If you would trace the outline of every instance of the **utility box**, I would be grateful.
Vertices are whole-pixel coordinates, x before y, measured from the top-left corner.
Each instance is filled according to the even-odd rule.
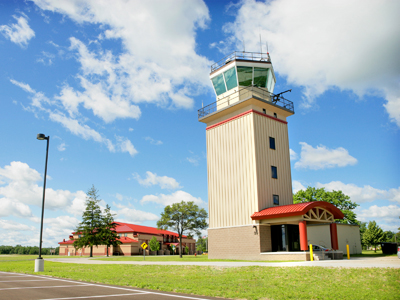
[[[384,242],[386,243],[381,243],[382,251],[383,254],[396,254],[397,252],[397,243],[392,243]]]

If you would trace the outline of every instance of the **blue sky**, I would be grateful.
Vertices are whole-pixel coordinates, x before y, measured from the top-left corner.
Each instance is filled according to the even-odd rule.
[[[15,245],[37,245],[40,217],[46,143],[35,138],[39,132],[50,136],[44,239],[44,246],[55,246],[73,230],[81,218],[86,192],[94,184],[103,200],[102,205],[109,204],[119,220],[154,227],[164,206],[183,200],[194,202],[207,209],[207,174],[205,125],[197,121],[197,108],[215,101],[215,96],[208,77],[210,65],[235,50],[259,51],[261,34],[263,51],[267,42],[277,78],[275,92],[293,89],[285,97],[294,102],[296,114],[288,119],[293,187],[294,192],[308,186],[324,187],[329,190],[342,190],[360,205],[357,209],[358,218],[363,221],[376,220],[384,230],[396,230],[400,225],[399,143],[400,111],[400,36],[399,3],[392,1],[318,1],[314,0],[240,1],[82,1],[31,0],[0,2],[0,80],[1,98],[0,123],[2,130],[0,165],[0,244]]]

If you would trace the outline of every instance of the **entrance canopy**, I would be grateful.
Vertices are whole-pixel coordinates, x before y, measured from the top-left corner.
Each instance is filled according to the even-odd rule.
[[[276,219],[284,218],[289,217],[293,217],[290,219],[295,219],[307,221],[326,222],[334,222],[335,219],[343,219],[344,215],[338,208],[331,204],[327,202],[323,201],[313,201],[315,202],[310,202],[287,205],[281,206],[271,207],[254,213],[251,217],[253,220]]]

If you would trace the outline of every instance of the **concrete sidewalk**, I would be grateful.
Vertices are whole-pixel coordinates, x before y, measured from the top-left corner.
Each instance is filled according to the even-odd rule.
[[[294,262],[255,262],[257,261],[249,262],[226,262],[220,261],[200,262],[158,261],[118,261],[96,260],[96,258],[59,258],[45,259],[46,261],[81,264],[121,264],[144,265],[179,265],[202,266],[225,267],[244,267],[253,266],[276,267],[296,267],[300,266],[329,267],[354,268],[400,268],[400,259],[395,256],[392,257],[364,258],[355,257],[355,258],[339,260],[310,261]]]

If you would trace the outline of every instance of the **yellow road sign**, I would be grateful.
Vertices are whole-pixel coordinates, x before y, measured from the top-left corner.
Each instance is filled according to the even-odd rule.
[[[144,241],[141,246],[143,249],[146,249],[148,246]]]

